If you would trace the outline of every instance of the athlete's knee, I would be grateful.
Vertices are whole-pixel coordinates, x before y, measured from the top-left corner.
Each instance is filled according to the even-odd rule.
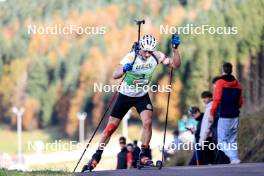
[[[115,123],[111,122],[109,123],[108,123],[105,129],[104,128],[103,134],[108,137],[112,135],[117,128],[117,125]]]
[[[152,119],[147,119],[143,121],[143,128],[146,129],[151,129],[152,125]]]

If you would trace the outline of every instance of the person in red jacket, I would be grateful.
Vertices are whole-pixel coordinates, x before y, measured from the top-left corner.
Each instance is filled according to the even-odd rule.
[[[222,65],[222,76],[218,78],[216,82],[214,91],[213,96],[213,102],[209,118],[209,122],[213,122],[212,121],[215,115],[219,116],[218,127],[217,125],[218,141],[218,145],[220,149],[228,156],[232,164],[236,164],[240,163],[238,156],[237,143],[237,139],[239,124],[239,115],[240,111],[239,110],[243,104],[242,91],[240,84],[232,74],[232,64],[227,62]]]
[[[133,149],[134,151],[133,145],[134,144],[130,143],[128,144],[127,145],[127,151],[128,149],[127,156],[127,169],[129,169],[133,168],[133,159],[134,161],[133,156]]]

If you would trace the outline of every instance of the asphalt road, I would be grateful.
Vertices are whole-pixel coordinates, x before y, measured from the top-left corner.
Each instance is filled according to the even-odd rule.
[[[207,166],[203,166],[195,167],[197,166],[189,167],[185,166],[173,167],[168,167],[164,168],[161,170],[159,170],[155,168],[146,168],[139,170],[135,169],[125,170],[116,170],[96,171],[90,172],[83,174],[77,174],[75,175],[82,176],[80,175],[87,176],[264,176],[264,163],[250,163],[250,164],[228,165],[219,165]]]

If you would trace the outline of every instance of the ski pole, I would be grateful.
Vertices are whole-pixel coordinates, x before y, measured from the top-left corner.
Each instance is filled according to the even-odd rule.
[[[168,118],[169,105],[170,101],[170,93],[171,93],[169,90],[167,100],[166,116],[165,120],[164,133],[163,140],[162,155],[162,164],[165,160],[164,155],[164,150],[166,139],[167,124]],[[173,72],[173,68],[171,68],[170,75],[169,84],[171,87],[172,82]]]
[[[199,166],[199,156],[198,156],[198,151],[196,150],[196,145],[195,145],[194,150],[195,150],[196,165]],[[195,143],[196,144],[196,143]]]

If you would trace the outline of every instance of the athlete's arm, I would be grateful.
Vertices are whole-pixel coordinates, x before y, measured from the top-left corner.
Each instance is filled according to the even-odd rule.
[[[114,72],[112,77],[114,78],[112,79],[118,79],[122,77],[126,72],[132,70],[133,65],[132,64],[134,56],[134,53],[128,53],[121,61],[119,66],[118,66]]]
[[[170,60],[170,64],[169,64],[171,68],[179,68],[181,64],[181,60],[180,55],[177,49],[172,48],[173,56],[172,60],[171,58]]]
[[[169,66],[169,67],[174,68],[179,68],[181,64],[181,59],[179,53],[177,49],[181,42],[180,38],[178,34],[173,34],[171,40],[170,39],[171,47],[173,54],[172,58],[167,58],[163,53],[164,57],[163,57],[161,53],[161,63],[162,63]]]
[[[173,56],[172,58],[171,58],[167,56],[161,52],[159,51],[155,51],[154,54],[158,59],[160,63],[163,63],[161,64],[166,65],[172,68],[179,68],[181,64],[181,59],[179,53],[177,49],[172,48]]]
[[[181,42],[180,37],[177,33],[175,34],[173,34],[170,43],[171,41],[171,47],[173,54],[173,58],[171,60],[170,64],[169,64],[171,68],[179,68],[181,64],[181,59],[179,53],[177,49]]]
[[[112,74],[113,79],[117,79],[121,78],[124,74],[123,70],[123,66],[121,65],[119,65],[115,70],[113,73],[113,76]]]

